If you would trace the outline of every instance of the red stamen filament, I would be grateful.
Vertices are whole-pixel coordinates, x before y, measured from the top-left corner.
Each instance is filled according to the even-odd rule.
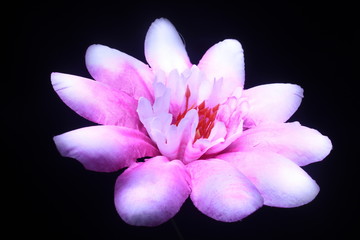
[[[177,127],[180,122],[191,109],[195,109],[198,111],[199,121],[196,131],[194,142],[199,139],[202,138],[208,138],[210,135],[211,131],[215,124],[215,119],[219,108],[219,104],[212,108],[206,107],[205,108],[205,103],[204,101],[199,105],[195,107],[193,104],[189,109],[189,100],[191,93],[189,89],[189,87],[187,87],[185,94],[186,99],[184,112],[179,114],[176,119],[174,123]]]

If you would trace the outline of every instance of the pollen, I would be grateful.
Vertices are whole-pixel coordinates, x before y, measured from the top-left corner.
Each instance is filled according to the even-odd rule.
[[[204,101],[200,104],[197,106],[193,105],[189,108],[189,99],[191,95],[191,93],[189,88],[188,85],[185,94],[185,110],[177,116],[175,121],[174,123],[177,127],[180,122],[190,110],[194,109],[197,110],[199,118],[199,122],[197,126],[195,135],[193,143],[194,142],[201,138],[208,138],[210,135],[211,131],[215,124],[215,119],[219,108],[219,104],[211,108],[210,107],[206,107],[205,101]]]

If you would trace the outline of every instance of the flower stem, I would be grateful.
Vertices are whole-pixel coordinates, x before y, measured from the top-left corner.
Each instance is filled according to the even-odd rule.
[[[174,219],[172,217],[171,222],[177,234],[179,240],[185,240],[182,235]]]

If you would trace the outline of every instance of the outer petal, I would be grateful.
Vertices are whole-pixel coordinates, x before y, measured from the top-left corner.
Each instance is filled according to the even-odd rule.
[[[236,88],[243,88],[244,84],[245,77],[244,64],[244,59],[243,50],[241,44],[236,40],[228,39],[223,41],[216,44],[207,51],[200,61],[198,67],[203,71],[204,71],[208,78],[211,80],[223,78],[222,86],[221,91],[218,89],[216,89],[216,95],[220,94],[225,97],[229,97],[233,93]]]
[[[292,84],[281,84],[277,83],[273,84],[269,84],[257,86],[243,91],[243,97],[247,97],[250,107],[249,111],[245,119],[244,126],[247,127],[251,127],[259,125],[268,122],[284,122],[288,120],[296,111],[300,105],[301,101],[303,97],[303,90],[300,86]]]
[[[137,101],[127,94],[112,88],[102,83],[88,79],[72,75],[59,73],[52,73],[51,78],[52,84],[55,90],[62,100],[73,110],[83,117],[89,120],[100,124],[111,125],[118,125],[136,129],[144,129],[138,117],[136,110]]]
[[[106,83],[112,87],[125,92],[137,99],[142,96],[152,101],[152,87],[153,75],[149,67],[140,61],[120,51],[101,45],[97,44],[95,45],[91,45],[87,50],[85,58],[87,69],[95,80]]]
[[[316,183],[307,173],[294,163],[280,155],[270,152],[239,152],[235,153],[230,153],[218,156],[219,158],[224,159],[230,162],[248,178],[258,189],[264,199],[264,204],[269,206],[280,207],[297,207],[309,203],[315,198],[319,191],[319,187]]]
[[[181,38],[178,33],[174,26],[167,19],[161,18],[154,21],[150,27],[147,33],[145,40],[145,56],[147,61],[153,69],[158,70],[160,69],[166,73],[170,73],[173,69],[177,69],[180,73],[191,66],[186,50]]]
[[[207,160],[200,160],[192,162],[186,166],[190,173],[192,184],[192,191],[190,196],[195,206],[204,214],[219,221],[232,222],[240,220],[252,213],[263,205],[263,200],[258,191],[246,177],[227,162],[217,159],[211,159]]]
[[[136,159],[148,156],[153,156],[158,154],[157,149],[153,146],[151,141],[149,138],[139,131],[127,128],[114,126],[92,126],[71,131],[54,137],[54,140],[57,147],[62,156],[74,158],[83,164],[86,169],[101,172],[109,172],[116,171],[122,168],[130,166]]]
[[[128,169],[121,175],[117,179],[115,187],[115,206],[121,218],[129,224],[139,226],[156,226],[165,222],[174,216],[179,210],[191,191],[188,183],[189,177],[183,164],[179,160],[168,161],[166,157],[159,156],[148,160],[144,163],[140,163],[135,166]]]
[[[271,151],[282,155],[298,164],[298,165],[303,166],[315,162],[320,161],[326,157],[330,152],[332,148],[332,144],[328,137],[321,134],[317,130],[302,126],[297,122],[292,123],[276,123],[264,125],[254,128],[245,131],[242,136],[231,145],[230,145],[226,152],[247,151]]]

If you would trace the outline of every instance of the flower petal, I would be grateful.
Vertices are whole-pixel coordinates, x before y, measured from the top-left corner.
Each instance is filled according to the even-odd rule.
[[[120,51],[98,44],[94,45],[91,45],[87,50],[85,58],[87,68],[93,78],[98,81],[108,84],[112,87],[125,92],[137,99],[140,97],[145,97],[150,100],[152,100],[152,88],[153,74],[147,65],[136,59]]]
[[[206,154],[210,155],[215,154],[220,152],[226,148],[233,142],[241,136],[243,129],[243,116],[245,116],[247,112],[249,107],[248,102],[241,98],[239,99],[232,97],[227,99],[227,100],[224,104],[220,105],[216,118],[224,123],[226,127],[226,136],[224,139],[224,141],[214,146],[208,150]]]
[[[227,160],[246,176],[256,187],[260,192],[264,200],[264,204],[269,206],[290,208],[291,207],[297,207],[311,202],[317,195],[319,191],[319,187],[313,179],[302,169],[294,163],[286,158],[278,154],[270,152],[245,152],[229,153],[218,156],[221,159]]]
[[[55,144],[62,156],[74,158],[81,162],[86,169],[101,172],[109,172],[116,171],[122,168],[130,166],[136,159],[148,156],[154,156],[158,154],[157,150],[152,144],[151,140],[145,135],[139,131],[127,128],[115,126],[92,126],[71,131],[54,137]]]
[[[177,213],[184,202],[190,194],[189,177],[184,165],[178,160],[169,161],[166,157],[160,156],[148,160],[143,163],[139,163],[131,167],[118,177],[115,187],[115,206],[121,218],[128,224],[139,226],[156,226],[165,222],[171,218]]]
[[[193,149],[192,144],[195,136],[195,132],[198,121],[198,115],[195,109],[188,111],[184,117],[178,124],[179,125],[172,124],[173,118],[172,114],[168,113],[170,105],[170,89],[164,87],[163,83],[158,83],[154,85],[155,87],[156,97],[153,107],[148,100],[144,98],[140,98],[137,110],[141,121],[147,130],[148,133],[152,140],[156,143],[158,148],[162,155],[170,159],[179,159],[187,163],[197,159],[207,150]]]
[[[268,122],[286,122],[296,111],[300,105],[301,101],[303,97],[303,90],[300,86],[292,84],[284,84],[277,83],[273,84],[268,84],[257,86],[243,91],[243,97],[246,97],[248,100],[250,108],[248,113],[245,119],[244,126],[247,127],[251,127],[259,125]]]
[[[282,155],[299,165],[302,166],[315,162],[320,161],[326,157],[330,153],[332,146],[330,139],[317,131],[317,130],[302,126],[297,122],[292,123],[275,123],[263,125],[250,129],[246,130],[243,135],[228,147],[227,152],[248,151],[271,151]]]
[[[231,96],[234,91],[238,88],[243,88],[244,84],[245,77],[244,64],[244,59],[243,50],[241,44],[237,40],[231,39],[227,39],[212,46],[205,54],[199,62],[198,66],[201,70],[205,72],[209,80],[213,81],[214,79],[218,79],[223,78],[222,86],[221,91],[218,89],[215,90],[217,96],[220,94],[226,98]]]
[[[260,194],[254,186],[246,177],[227,162],[217,159],[211,159],[207,160],[200,160],[192,162],[186,166],[191,175],[192,187],[192,191],[190,196],[195,206],[204,214],[219,221],[232,222],[240,220],[249,215],[262,206],[263,200]]]
[[[89,120],[100,124],[111,125],[118,125],[136,129],[144,129],[138,117],[136,110],[137,101],[127,94],[112,88],[105,84],[88,79],[72,75],[59,73],[51,73],[51,79],[53,87],[62,100],[74,111],[83,117]]]
[[[175,28],[168,19],[161,18],[154,21],[150,27],[147,33],[145,40],[145,56],[147,61],[153,69],[157,70],[161,70],[168,74],[173,70],[177,69],[179,73],[183,72],[186,69],[190,68],[191,64],[189,59],[184,45],[180,36]]]

